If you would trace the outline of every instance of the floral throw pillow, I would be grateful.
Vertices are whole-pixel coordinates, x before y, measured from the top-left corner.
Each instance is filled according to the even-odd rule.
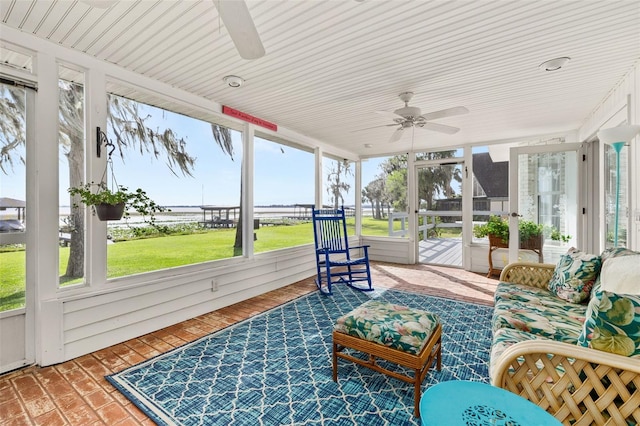
[[[587,309],[584,326],[578,340],[578,345],[625,356],[640,357],[640,295],[618,294],[602,290],[591,298]]]
[[[570,248],[566,255],[562,255],[556,266],[554,273],[548,285],[548,289],[558,297],[569,302],[576,303],[580,303],[588,299],[592,288],[600,271],[601,265],[601,256],[585,253],[574,248]]]

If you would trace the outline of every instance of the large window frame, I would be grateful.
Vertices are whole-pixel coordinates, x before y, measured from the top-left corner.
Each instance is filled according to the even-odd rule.
[[[59,254],[60,274],[58,286],[61,287],[86,285],[86,261],[88,254],[86,237],[87,233],[87,209],[75,198],[70,196],[67,190],[71,185],[70,181],[75,178],[77,186],[86,180],[87,167],[86,120],[86,112],[85,71],[65,63],[58,63],[59,91],[59,135],[58,139],[59,159],[58,165],[59,197]],[[77,111],[67,111],[66,116],[61,108],[66,99],[67,107]],[[78,162],[74,168],[69,164],[69,160]],[[70,265],[73,256],[81,258]],[[80,95],[79,100],[69,97]],[[80,89],[74,91],[74,86]]]
[[[258,255],[265,255],[270,252],[255,250],[254,243],[248,236],[253,236],[254,205],[249,205],[242,215],[242,228],[247,230],[242,251],[237,256],[220,259],[212,259],[197,263],[178,265],[174,267],[145,271],[134,274],[118,276],[110,276],[108,272],[108,228],[106,224],[98,221],[88,212],[87,231],[89,235],[86,245],[87,269],[89,273],[84,283],[90,290],[83,290],[78,286],[60,288],[70,295],[103,288],[116,288],[123,285],[136,285],[145,283],[157,277],[172,276],[226,266],[243,262]],[[250,124],[235,119],[208,113],[182,105],[157,93],[113,79],[103,74],[101,78],[88,80],[99,84],[88,89],[94,93],[93,101],[107,98],[111,94],[125,97],[174,113],[228,127],[238,132],[242,140],[243,153],[252,148],[256,138],[260,138],[297,149],[313,153],[315,164],[318,164],[318,156],[338,160],[342,157],[310,146],[289,141]],[[94,140],[85,152],[87,164],[87,180],[99,180],[104,170],[106,158],[96,158]],[[246,170],[242,174],[243,187],[242,200],[253,200],[254,185],[252,180],[254,170]],[[358,166],[356,161],[350,160],[351,168],[351,192],[355,201],[355,196]],[[97,124],[103,128],[107,127],[99,115],[90,119],[91,123],[86,125],[89,131]],[[247,167],[254,167],[255,156],[243,156],[241,162]],[[315,184],[312,189],[313,193],[306,197],[312,200],[317,198],[317,193],[324,190],[322,183],[320,189]],[[97,96],[95,92],[100,89],[103,78],[105,90]],[[313,244],[312,233],[304,244]],[[280,248],[282,251],[296,246]],[[247,195],[245,191],[253,191]],[[91,107],[87,106],[88,112]]]
[[[313,170],[315,162],[315,155],[312,149],[288,142],[263,133],[257,132],[254,137],[254,166],[252,183],[253,203],[254,254],[265,253],[313,243],[313,232],[311,224],[311,208],[314,204],[315,194],[315,175]],[[287,191],[283,191],[283,188],[291,189],[293,185],[296,196]],[[269,168],[269,173],[265,173],[265,166]],[[305,187],[309,193],[303,193]]]
[[[214,123],[177,112],[167,105],[158,106],[159,102],[146,102],[109,94],[109,108],[114,117],[107,122],[107,138],[116,145],[114,154],[106,160],[110,162],[105,169],[109,182],[115,176],[118,185],[123,185],[133,191],[138,186],[167,211],[156,213],[154,223],[144,222],[149,219],[133,214],[127,220],[108,222],[108,233],[113,243],[107,245],[107,280],[112,279],[228,259],[244,256],[243,240],[238,233],[251,232],[251,227],[240,226],[243,201],[241,184],[244,159],[244,138],[241,132],[226,128],[217,134],[228,132],[231,140],[217,143],[213,136],[212,127]],[[135,126],[144,129],[145,138],[139,137],[137,131],[131,136],[126,127],[132,120]],[[131,249],[137,253],[136,262],[130,262],[127,253]],[[127,114],[141,117],[139,121],[126,118]],[[123,124],[118,124],[121,117],[125,117]]]

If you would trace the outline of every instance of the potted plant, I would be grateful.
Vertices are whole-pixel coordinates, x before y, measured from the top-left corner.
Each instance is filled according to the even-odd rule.
[[[549,236],[553,240],[567,242],[572,238],[568,235],[563,235],[554,227],[547,226],[526,220],[519,220],[519,226],[520,248],[527,249],[541,249],[545,236]],[[474,226],[474,236],[479,238],[488,237],[490,241],[490,245],[495,247],[504,248],[508,247],[509,237],[509,224],[507,219],[492,215],[486,224]]]
[[[129,191],[127,187],[118,184],[114,189],[109,188],[104,182],[97,184],[92,182],[81,186],[68,188],[68,191],[71,196],[79,196],[82,203],[88,206],[93,206],[99,219],[104,221],[111,220],[119,220],[124,216],[125,218],[129,217],[129,210],[133,209],[144,217],[145,221],[153,225],[155,220],[155,213],[166,211],[164,207],[160,206],[147,196],[146,192],[139,188],[134,191]]]

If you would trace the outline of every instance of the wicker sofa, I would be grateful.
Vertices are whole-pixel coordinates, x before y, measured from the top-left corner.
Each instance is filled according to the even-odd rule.
[[[508,265],[502,272],[495,297],[494,315],[492,320],[493,336],[490,364],[490,374],[492,384],[509,390],[539,405],[567,425],[640,425],[640,357],[635,353],[629,357],[582,346],[577,342],[584,337],[585,315],[593,314],[586,303],[578,304],[564,301],[547,289],[554,272],[556,265],[519,262]],[[616,250],[602,253],[603,262],[618,255],[640,254],[629,250]],[[600,285],[598,277],[587,303],[593,298]],[[636,308],[634,324],[640,322],[640,309]],[[636,340],[636,350],[640,346]]]

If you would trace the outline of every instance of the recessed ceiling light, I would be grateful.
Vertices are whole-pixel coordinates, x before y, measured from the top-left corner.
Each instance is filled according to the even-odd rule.
[[[369,143],[367,143],[363,145],[365,146],[363,147],[368,148],[372,148],[373,145]]]
[[[235,88],[239,87],[244,83],[244,79],[240,77],[232,75],[228,75],[223,78],[223,81],[230,87]]]
[[[540,64],[539,68],[544,71],[555,71],[560,69],[568,63],[571,58],[569,57],[558,57],[560,58],[555,58],[544,62]]]

